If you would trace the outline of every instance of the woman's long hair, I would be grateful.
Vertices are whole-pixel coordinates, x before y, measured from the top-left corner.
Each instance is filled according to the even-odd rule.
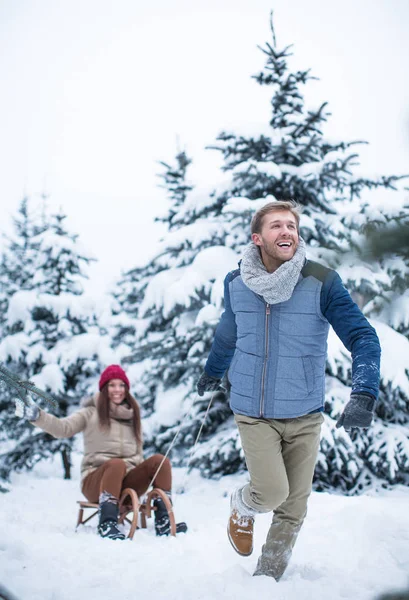
[[[108,391],[108,382],[101,389],[97,403],[97,411],[101,428],[106,429],[110,429],[110,403]],[[129,392],[129,388],[125,385],[126,393],[124,400],[133,411],[134,416],[132,420],[134,434],[139,448],[142,444],[142,440],[141,421],[139,405]]]

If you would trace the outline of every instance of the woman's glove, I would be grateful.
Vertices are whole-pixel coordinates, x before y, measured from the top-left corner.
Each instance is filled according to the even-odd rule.
[[[363,393],[353,393],[342,414],[336,423],[336,427],[340,428],[342,425],[346,431],[354,427],[363,428],[367,428],[371,425],[373,417],[373,412],[375,404],[375,398],[369,394]]]
[[[15,415],[18,417],[27,419],[29,421],[35,421],[39,418],[40,414],[40,409],[34,401],[27,395],[25,402],[18,398],[15,399],[15,404],[16,406],[15,411]]]

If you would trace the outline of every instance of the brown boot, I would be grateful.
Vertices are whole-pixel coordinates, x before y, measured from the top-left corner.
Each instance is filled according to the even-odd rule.
[[[228,537],[231,544],[235,551],[242,556],[250,556],[253,550],[253,538],[254,514],[243,514],[246,509],[241,498],[241,489],[234,491],[231,497],[231,510],[227,528]],[[252,512],[250,508],[247,512]]]

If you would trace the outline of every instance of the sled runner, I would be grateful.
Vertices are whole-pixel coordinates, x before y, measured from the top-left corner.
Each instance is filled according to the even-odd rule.
[[[170,532],[172,536],[176,536],[176,523],[172,505],[167,494],[160,489],[156,488],[152,489],[147,495],[142,503],[134,490],[130,488],[126,488],[122,493],[119,503],[119,522],[121,525],[125,521],[130,524],[130,529],[127,537],[132,540],[135,532],[139,528],[138,523],[139,514],[140,512],[141,522],[140,528],[147,528],[146,519],[152,517],[152,512],[156,510],[153,502],[158,496],[162,499],[168,511],[170,523]],[[79,510],[76,529],[82,524],[86,523],[98,515],[99,504],[81,500],[76,502],[79,504]],[[84,519],[84,509],[95,509],[91,515]],[[127,517],[132,514],[132,518]]]

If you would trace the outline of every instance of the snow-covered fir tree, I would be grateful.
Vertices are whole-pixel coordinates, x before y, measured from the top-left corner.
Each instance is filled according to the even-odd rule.
[[[359,477],[359,488],[371,485],[376,477],[391,483],[398,482],[407,484],[409,480],[409,384],[407,358],[409,351],[409,265],[408,240],[403,244],[403,234],[409,230],[409,210],[399,200],[399,194],[386,193],[382,194],[380,205],[363,202],[359,211],[352,212],[349,206],[345,206],[340,218],[350,233],[349,241],[352,252],[346,253],[338,270],[349,288],[353,290],[357,302],[377,330],[382,348],[380,396],[376,408],[377,417],[372,427],[366,431],[351,434],[363,460],[371,468],[362,470]],[[340,365],[342,349],[338,343],[332,355],[336,365]],[[338,376],[344,383],[349,384],[350,370],[339,369]]]
[[[15,323],[10,328],[7,318],[10,298],[18,291],[33,289],[33,280],[35,273],[35,261],[39,248],[38,235],[43,232],[46,226],[40,212],[32,206],[29,197],[24,197],[20,203],[17,213],[13,220],[13,233],[9,236],[4,236],[4,244],[2,250],[0,274],[0,341],[10,334],[17,335],[23,330],[23,323]],[[13,435],[20,437],[25,427],[15,419],[13,407],[14,392],[4,384],[0,384],[0,443]],[[0,358],[6,365],[23,378],[27,378],[27,371],[24,364],[10,359]],[[8,472],[0,470],[0,477],[4,482],[7,477]]]
[[[33,288],[32,280],[35,272],[34,262],[39,247],[37,239],[37,235],[44,230],[45,225],[38,211],[30,209],[28,197],[24,197],[20,203],[16,217],[13,218],[14,234],[10,236],[4,236],[5,242],[1,257],[0,280],[0,336],[3,337],[3,329],[5,325],[8,306],[8,300],[16,291]]]
[[[213,147],[222,153],[229,184],[211,194],[202,194],[186,180],[186,172],[178,158],[175,167],[165,166],[164,180],[167,185],[170,208],[161,219],[169,225],[159,249],[145,267],[128,272],[121,283],[117,311],[129,329],[117,328],[117,341],[121,342],[134,376],[135,389],[145,411],[144,431],[147,444],[160,451],[167,449],[185,415],[175,447],[172,461],[185,463],[211,396],[197,400],[195,384],[204,365],[222,309],[223,280],[227,272],[235,268],[249,239],[250,220],[256,210],[273,199],[295,199],[303,208],[301,233],[308,245],[308,257],[334,268],[342,267],[345,278],[351,243],[362,235],[352,224],[351,214],[363,214],[358,226],[364,225],[368,219],[361,196],[377,190],[392,190],[400,180],[399,176],[387,176],[371,179],[357,173],[357,142],[341,141],[335,143],[326,139],[323,130],[329,115],[325,102],[316,109],[307,109],[302,88],[313,78],[308,70],[300,71],[290,69],[290,48],[278,48],[272,26],[272,40],[262,49],[266,60],[264,70],[254,78],[260,85],[272,87],[271,116],[263,134],[251,137],[228,132],[221,133]],[[401,398],[408,381],[406,374],[401,386],[383,377],[383,400],[377,406],[377,422],[372,433],[358,432],[352,436],[335,428],[335,423],[350,395],[350,358],[335,334],[330,337],[326,414],[315,484],[317,489],[338,488],[347,491],[361,489],[364,483],[378,477],[394,482],[406,480],[408,465],[402,460],[388,471],[374,460],[377,431],[389,425],[384,409],[390,396],[396,394]],[[225,395],[217,393],[207,416],[200,443],[191,462],[207,476],[230,473],[245,467],[239,439]],[[378,295],[385,273],[383,267],[370,268],[362,264],[358,269],[369,276],[356,279],[346,277],[351,292],[362,299],[361,309]],[[407,443],[407,428],[404,423],[400,445]],[[398,335],[404,344],[407,340],[389,327],[386,336]],[[362,297],[364,279],[367,289]],[[183,190],[176,197],[174,189]]]
[[[94,299],[83,293],[83,282],[86,277],[86,269],[92,259],[82,247],[76,236],[67,230],[64,223],[66,216],[60,213],[47,216],[45,226],[30,239],[33,249],[31,274],[24,286],[10,274],[10,293],[7,300],[6,327],[0,345],[0,359],[5,365],[22,378],[31,380],[39,387],[52,393],[58,402],[58,408],[51,411],[58,416],[65,416],[77,406],[84,395],[96,390],[96,379],[103,368],[114,360],[108,337],[98,324]],[[70,478],[72,439],[55,439],[14,416],[13,394],[8,389],[4,397],[7,404],[1,414],[1,429],[7,440],[0,455],[0,474],[6,478],[12,470],[31,467],[40,460],[56,453],[61,453],[65,478]],[[7,251],[10,261],[14,248],[10,245]],[[17,227],[16,235],[18,240],[21,234]]]
[[[1,285],[6,288],[9,295],[22,289],[32,289],[32,280],[35,270],[35,262],[39,246],[38,235],[46,229],[46,225],[41,211],[31,206],[30,201],[28,197],[24,197],[19,206],[16,217],[13,218],[13,224],[14,230],[13,234],[9,236],[5,236],[5,249],[2,256]]]

